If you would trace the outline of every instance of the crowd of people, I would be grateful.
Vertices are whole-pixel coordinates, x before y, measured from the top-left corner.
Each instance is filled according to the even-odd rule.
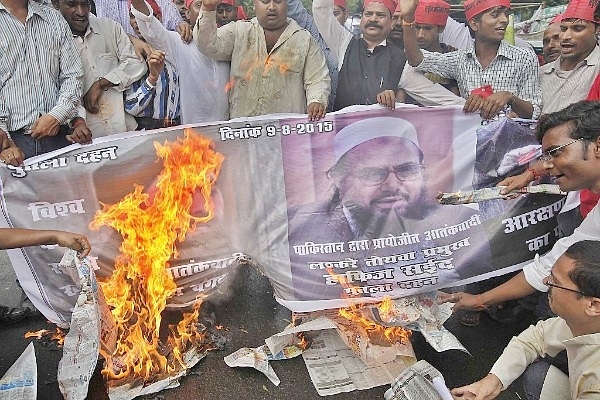
[[[139,129],[153,129],[284,112],[307,114],[309,120],[321,120],[327,112],[355,105],[378,104],[393,110],[397,103],[462,106],[465,113],[478,113],[484,120],[502,116],[539,119],[538,135],[544,155],[521,174],[500,182],[509,191],[550,175],[580,208],[580,218],[562,229],[565,235],[548,254],[538,257],[510,280],[488,291],[457,292],[441,296],[441,301],[453,301],[455,310],[471,311],[465,323],[474,326],[481,310],[540,291],[548,293],[552,314],[514,339],[485,379],[453,391],[455,398],[491,399],[524,372],[528,399],[600,399],[600,265],[597,260],[600,237],[600,210],[597,206],[600,189],[600,101],[600,47],[600,14],[597,0],[572,0],[544,31],[542,66],[530,45],[519,39],[513,45],[504,40],[511,11],[510,0],[465,0],[466,25],[449,17],[450,4],[441,0],[364,0],[359,35],[353,35],[344,25],[349,13],[345,0],[313,0],[310,14],[299,0],[254,0],[254,18],[248,20],[244,8],[231,0],[5,0],[0,1],[0,162],[18,166],[25,159],[75,143],[86,144],[99,137]],[[0,230],[0,248],[56,243],[87,254],[91,245],[84,236],[58,231],[33,232]],[[22,309],[1,307],[0,322],[15,322],[27,314]],[[412,170],[392,170],[398,180],[419,175],[421,162],[415,149]],[[404,137],[383,143],[389,157],[404,146],[419,147]],[[340,167],[365,142],[365,138],[338,160]],[[341,197],[342,203],[365,197],[359,190]]]

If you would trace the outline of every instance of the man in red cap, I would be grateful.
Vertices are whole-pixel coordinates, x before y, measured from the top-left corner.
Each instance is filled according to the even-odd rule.
[[[339,77],[334,111],[353,105],[379,103],[391,109],[395,108],[398,89],[402,88],[416,100],[426,105],[463,104],[461,99],[439,85],[433,83],[406,65],[406,57],[402,48],[388,39],[392,28],[392,16],[396,10],[396,0],[365,0],[360,25],[363,37],[355,37],[343,27],[336,23],[333,14],[333,0],[313,0],[313,15],[315,22],[325,41],[338,60],[339,70]]]
[[[600,71],[600,48],[597,42],[597,36],[600,32],[600,22],[594,18],[594,4],[588,0],[572,0],[567,7],[560,22],[560,43],[561,53],[557,60],[541,67],[541,83],[543,99],[543,113],[548,113],[560,110],[567,106],[585,98],[596,76]]]
[[[347,8],[347,4],[346,0],[334,0],[334,4],[333,13],[335,17],[339,22],[342,26],[344,26],[348,17],[349,14]]]
[[[479,112],[484,119],[490,119],[509,108],[521,118],[537,118],[541,111],[542,99],[539,81],[539,64],[534,53],[510,45],[503,40],[508,22],[510,11],[510,0],[466,0],[464,4],[465,12],[469,27],[474,32],[475,40],[474,45],[469,49],[446,53],[434,53],[420,50],[417,40],[415,26],[415,11],[419,2],[415,0],[401,0],[401,10],[403,21],[405,51],[410,65],[423,72],[431,72],[457,80],[461,96],[467,100],[464,108],[465,112]]]
[[[219,27],[227,24],[238,19],[238,9],[235,5],[233,0],[222,0],[220,4],[217,7],[216,12],[217,12],[216,16],[217,26]]]
[[[424,0],[420,2],[415,11],[415,28],[417,36],[417,41],[420,48],[432,52],[445,53],[452,50],[449,46],[440,42],[439,38],[445,27],[451,5],[442,0]],[[460,95],[456,81],[448,78],[442,77],[436,74],[426,73],[425,76],[433,82],[439,83],[455,94]]]

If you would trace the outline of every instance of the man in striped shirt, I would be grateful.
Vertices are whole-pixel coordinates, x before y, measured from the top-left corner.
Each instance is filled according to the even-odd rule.
[[[22,0],[0,0],[0,135],[3,139],[0,160],[18,166],[25,158],[60,148],[69,144],[69,139],[74,140],[69,134],[68,122],[76,115],[76,108],[79,104],[82,90],[82,64],[68,25],[57,11],[32,1]]]

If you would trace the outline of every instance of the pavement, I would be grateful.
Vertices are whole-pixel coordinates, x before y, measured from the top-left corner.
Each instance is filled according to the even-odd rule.
[[[290,322],[290,312],[275,301],[267,278],[251,267],[241,268],[234,283],[231,297],[213,305],[218,324],[224,325],[223,334],[227,340],[224,350],[211,352],[193,368],[188,376],[182,378],[179,386],[144,398],[148,400],[197,399],[210,400],[255,400],[260,399],[303,400],[320,399],[311,382],[302,357],[270,363],[282,382],[276,387],[261,373],[251,368],[230,368],[223,362],[223,357],[242,347],[258,347],[264,343],[264,339],[282,330]],[[413,334],[411,340],[418,359],[425,359],[443,373],[448,386],[452,388],[473,382],[485,376],[512,336],[522,331],[533,321],[533,316],[523,318],[513,325],[502,325],[484,315],[480,326],[468,328],[461,325],[453,316],[446,323],[446,327],[455,334],[472,355],[457,351],[438,353],[430,347],[419,333]],[[38,400],[56,400],[62,398],[56,378],[57,366],[63,351],[53,342],[47,340],[24,339],[25,332],[55,328],[41,316],[36,316],[14,325],[4,326],[0,325],[3,341],[0,351],[0,377],[4,374],[29,343],[33,340],[38,364]],[[20,302],[21,291],[15,284],[15,277],[5,252],[0,253],[0,305],[17,306]],[[389,386],[380,386],[372,389],[328,396],[332,399],[383,399],[383,395]],[[94,400],[109,399],[100,373],[101,365],[97,366],[86,398]],[[525,399],[519,379],[499,396],[499,400],[516,400]]]

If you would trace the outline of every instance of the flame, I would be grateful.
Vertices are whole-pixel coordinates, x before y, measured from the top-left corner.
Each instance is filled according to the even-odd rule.
[[[265,61],[259,57],[252,59],[243,60],[240,69],[248,71],[242,79],[246,81],[251,81],[253,72],[257,70],[261,71],[261,75],[270,74],[272,69],[276,68],[279,74],[283,74],[290,69],[289,65],[276,58],[275,61],[272,56],[268,56]],[[230,92],[236,84],[236,79],[233,78],[225,84],[224,90],[225,94]]]
[[[364,329],[368,336],[370,341],[378,344],[389,345],[399,342],[402,344],[407,344],[413,331],[404,329],[400,327],[387,327],[379,324],[367,317],[368,313],[363,313],[364,305],[353,305],[348,307],[338,309],[338,314],[355,325]],[[381,316],[394,314],[394,304],[389,296],[385,296],[383,300],[376,305]],[[344,275],[336,274],[330,266],[326,269],[330,275],[345,289],[353,286],[346,280]],[[371,303],[370,307],[374,306]]]
[[[45,337],[49,337],[49,339],[55,341],[58,346],[62,346],[64,343],[65,331],[58,327],[55,327],[55,330],[42,329],[42,330],[30,332],[26,332],[24,335],[24,338],[34,338],[39,340]]]
[[[113,275],[101,285],[116,325],[117,335],[116,349],[112,355],[108,355],[103,373],[107,379],[141,378],[147,382],[158,376],[171,374],[186,368],[181,353],[189,343],[201,340],[201,334],[195,324],[199,315],[198,304],[191,313],[184,314],[182,321],[172,328],[168,341],[170,349],[165,350],[160,341],[161,312],[166,308],[167,299],[175,293],[177,287],[172,277],[167,271],[170,259],[178,256],[176,244],[185,241],[187,232],[194,229],[197,223],[206,222],[213,218],[214,208],[211,198],[212,188],[219,174],[223,156],[214,151],[212,141],[186,129],[183,139],[179,138],[173,143],[155,144],[156,153],[163,161],[163,169],[152,187],[153,193],[144,193],[141,186],[135,185],[134,190],[114,205],[102,205],[103,209],[97,212],[90,226],[93,230],[107,225],[120,233],[123,239],[120,248],[120,255],[116,257]],[[195,217],[191,212],[196,194],[202,197],[205,215]],[[169,359],[163,353],[170,350]]]

